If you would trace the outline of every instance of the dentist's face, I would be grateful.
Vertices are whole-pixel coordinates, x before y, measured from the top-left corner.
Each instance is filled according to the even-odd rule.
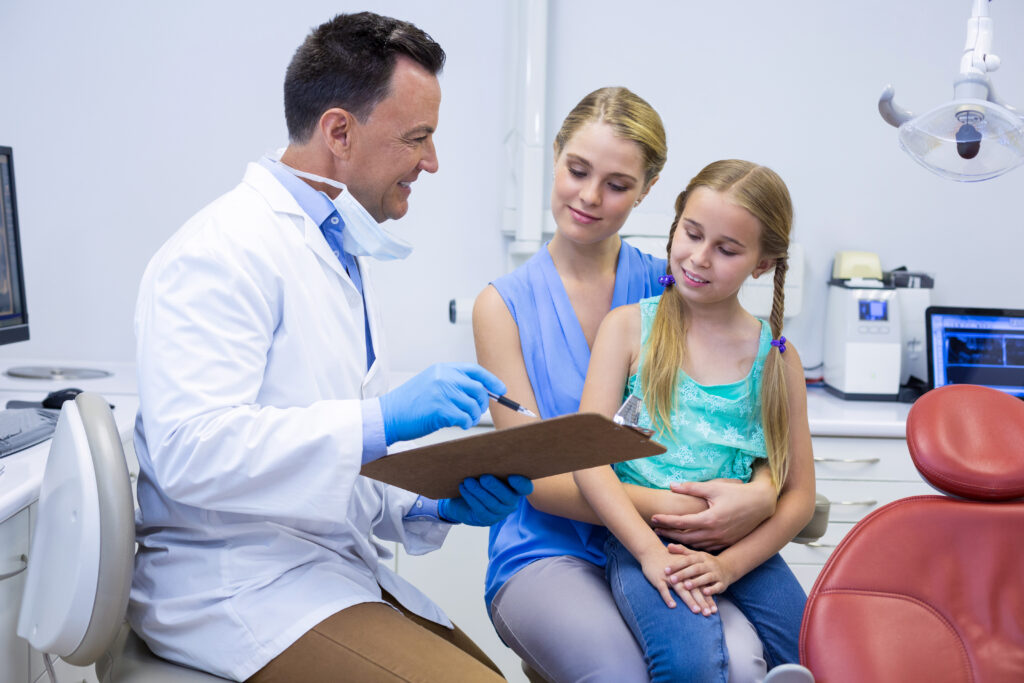
[[[352,161],[357,173],[346,183],[353,196],[378,222],[400,218],[406,214],[412,184],[423,170],[433,174],[439,167],[432,136],[437,126],[441,94],[437,77],[409,58],[399,57],[392,77],[390,94],[379,102],[364,122],[356,122],[353,131]]]
[[[617,137],[610,125],[600,122],[591,122],[580,128],[568,141],[556,159],[551,201],[552,212],[560,233],[572,241],[586,244],[604,240],[618,232],[634,206],[646,194],[642,151],[637,143]]]

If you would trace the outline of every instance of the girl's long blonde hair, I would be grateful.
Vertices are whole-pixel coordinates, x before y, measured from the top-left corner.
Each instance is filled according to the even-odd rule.
[[[774,293],[769,322],[773,339],[780,339],[783,323],[784,289],[790,233],[793,220],[793,209],[788,189],[780,177],[769,168],[741,160],[724,160],[712,163],[700,171],[676,199],[674,220],[670,230],[667,251],[670,259],[672,242],[688,199],[696,188],[707,188],[727,195],[732,203],[749,211],[761,224],[759,245],[761,257],[774,261]],[[641,380],[650,417],[659,430],[669,431],[670,416],[674,406],[679,369],[683,366],[687,320],[683,300],[673,288],[666,290],[660,300],[645,349]],[[761,414],[770,470],[776,489],[780,491],[788,472],[789,413],[784,361],[773,346],[765,360],[760,398]]]

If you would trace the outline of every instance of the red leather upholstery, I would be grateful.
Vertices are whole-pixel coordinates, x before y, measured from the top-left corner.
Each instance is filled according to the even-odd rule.
[[[1013,497],[1024,469],[1024,402],[992,390],[963,385],[930,392],[913,405],[907,425],[909,446],[916,463],[951,492],[984,500],[956,500],[940,496],[917,496],[896,501],[865,517],[845,536],[824,567],[809,597],[800,638],[801,662],[813,672],[818,683],[913,682],[1024,682],[1024,501],[988,502]]]
[[[1024,401],[998,391],[974,385],[951,385],[928,392],[915,403],[907,419],[908,446],[918,470],[935,487],[958,496],[982,500],[1009,500],[1024,497]]]

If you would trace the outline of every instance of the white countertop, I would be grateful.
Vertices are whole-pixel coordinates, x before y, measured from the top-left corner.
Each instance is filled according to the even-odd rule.
[[[37,500],[42,481],[51,441],[47,440],[32,447],[0,459],[0,465],[4,465],[4,471],[0,476],[0,523]],[[123,440],[131,437],[138,405],[137,397],[130,395],[104,395],[115,407],[113,412],[118,430]],[[39,400],[38,392],[22,392],[0,391],[0,408],[10,400]]]
[[[130,438],[138,405],[134,363],[123,363],[72,361],[68,362],[32,359],[0,359],[0,409],[10,400],[41,401],[47,394],[55,390],[72,387],[101,394],[114,406],[115,421],[122,438]],[[37,500],[51,441],[46,441],[30,448],[0,459],[5,471],[0,476],[0,523]],[[9,368],[22,366],[45,367],[78,367],[102,369],[113,373],[107,377],[92,379],[28,379],[8,376],[6,372]]]
[[[868,438],[905,438],[906,418],[912,404],[895,402],[857,401],[840,399],[820,387],[808,387],[808,416],[812,436],[838,436]]]
[[[137,380],[134,363],[124,363],[92,361],[57,361],[34,359],[0,358],[0,391],[19,391],[46,394],[55,390],[72,387],[104,394],[137,394]],[[100,369],[111,372],[111,376],[94,379],[72,379],[68,378],[32,379],[11,376],[6,373],[10,369],[19,367],[72,368]]]

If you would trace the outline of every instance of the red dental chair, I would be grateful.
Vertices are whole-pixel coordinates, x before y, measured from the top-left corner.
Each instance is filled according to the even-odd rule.
[[[981,683],[1024,682],[1024,401],[993,389],[970,385],[954,385],[930,391],[915,402],[907,419],[907,439],[911,456],[923,477],[944,495],[910,497],[890,503],[864,518],[845,536],[824,567],[809,596],[800,636],[801,662],[810,669],[818,683],[873,682]]]

